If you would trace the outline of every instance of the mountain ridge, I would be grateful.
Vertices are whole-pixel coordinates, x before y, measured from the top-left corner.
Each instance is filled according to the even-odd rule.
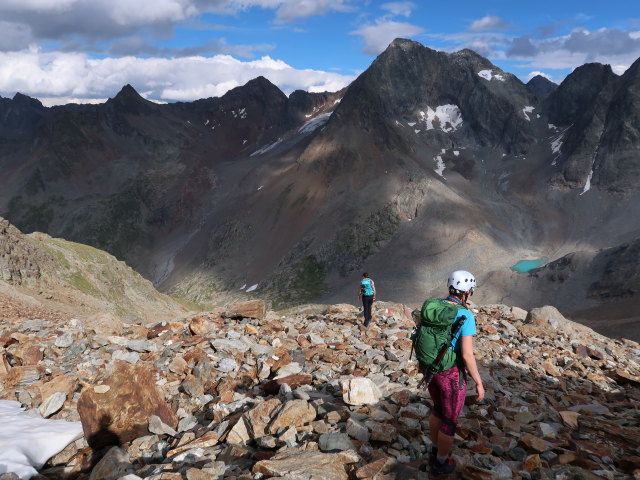
[[[40,116],[16,133],[0,121],[0,168],[7,173],[0,189],[0,212],[26,232],[38,230],[105,249],[124,260],[163,289],[197,301],[215,302],[261,295],[281,307],[293,301],[342,301],[363,268],[373,273],[390,297],[402,302],[436,286],[453,267],[474,270],[481,280],[500,279],[487,290],[495,301],[511,291],[515,281],[492,272],[508,272],[509,266],[528,256],[560,258],[575,251],[616,247],[636,237],[639,187],[636,175],[635,104],[628,102],[636,88],[634,70],[618,78],[607,66],[585,66],[572,74],[546,98],[539,98],[525,84],[470,50],[451,54],[433,51],[413,41],[397,39],[344,91],[318,94],[295,91],[288,97],[263,77],[218,97],[164,105],[149,103],[128,87],[106,105],[35,108]],[[0,102],[1,120],[10,103]],[[623,125],[624,136],[613,135]]]

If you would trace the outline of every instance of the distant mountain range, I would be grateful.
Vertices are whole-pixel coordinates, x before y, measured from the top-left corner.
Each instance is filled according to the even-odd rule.
[[[512,296],[528,309],[539,298],[526,292],[546,289],[550,282],[547,276],[510,273],[509,266],[524,258],[547,257],[553,261],[580,251],[586,266],[605,249],[634,245],[640,235],[640,60],[619,77],[606,65],[588,64],[578,68],[558,86],[539,76],[525,84],[469,49],[451,54],[435,51],[409,40],[397,39],[345,90],[333,93],[294,92],[288,97],[262,76],[217,98],[162,105],[145,100],[129,84],[105,104],[45,107],[38,101],[20,94],[0,101],[0,213],[25,232],[40,231],[107,250],[134,267],[163,290],[198,302],[215,302],[255,295],[271,299],[275,307],[310,301],[354,300],[354,283],[364,269],[376,279],[381,298],[415,304],[431,293],[441,292],[448,271],[462,267],[477,273],[484,302]],[[606,297],[595,293],[612,272],[584,266],[573,270],[589,271],[586,282],[552,282],[554,290],[573,300],[555,303],[568,314],[639,295],[637,258],[629,274],[637,280],[628,289],[613,289]]]

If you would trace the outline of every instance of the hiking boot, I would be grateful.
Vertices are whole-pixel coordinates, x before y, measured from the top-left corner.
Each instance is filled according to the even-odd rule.
[[[456,467],[456,462],[452,457],[448,456],[444,463],[440,463],[436,458],[434,462],[431,466],[431,473],[434,475],[448,474],[453,472]]]

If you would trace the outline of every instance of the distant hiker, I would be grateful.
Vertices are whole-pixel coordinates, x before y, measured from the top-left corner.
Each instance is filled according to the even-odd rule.
[[[366,272],[362,274],[362,278],[358,292],[358,297],[362,299],[364,318],[364,326],[368,327],[372,316],[371,311],[372,305],[376,298],[376,291],[374,282]]]
[[[465,401],[466,391],[466,374],[470,374],[476,385],[476,402],[482,401],[486,392],[478,371],[473,349],[473,337],[476,333],[476,324],[474,316],[467,306],[467,301],[477,287],[474,276],[466,271],[454,271],[448,278],[449,297],[442,299],[429,299],[425,301],[419,313],[420,323],[413,337],[414,346],[419,365],[433,402],[433,406],[429,420],[430,437],[433,442],[428,463],[421,466],[421,470],[429,469],[434,476],[455,471],[456,462],[450,455],[453,444],[457,421]]]

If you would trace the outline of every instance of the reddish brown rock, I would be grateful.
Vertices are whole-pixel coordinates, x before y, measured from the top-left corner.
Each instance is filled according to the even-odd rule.
[[[491,454],[493,451],[493,449],[483,444],[477,443],[470,448],[471,452],[482,454]]]
[[[148,434],[148,420],[151,415],[156,415],[168,426],[175,428],[177,424],[177,418],[164,401],[163,397],[156,387],[153,374],[147,367],[140,365],[132,365],[126,362],[117,361],[111,374],[102,383],[110,388],[104,393],[98,393],[91,387],[84,389],[78,403],[78,410],[84,431],[84,435],[90,445],[95,448],[100,448],[106,445],[120,444]]]
[[[25,386],[33,384],[39,380],[44,375],[45,369],[42,365],[37,365],[35,366],[14,366],[8,373],[6,382],[7,386],[12,387]]]
[[[630,384],[640,386],[640,376],[632,374],[624,369],[615,369],[612,373],[608,374],[615,380],[619,383],[624,384]]]
[[[25,366],[30,365],[36,365],[43,360],[44,356],[44,348],[40,345],[27,344],[20,346],[22,347],[15,352],[14,357],[18,359],[20,364]]]
[[[189,323],[189,330],[192,335],[196,335],[205,336],[209,330],[210,330],[211,326],[207,319],[200,316],[196,316],[191,319]]]
[[[318,451],[303,451],[295,449],[288,449],[278,453],[268,460],[262,460],[256,463],[251,471],[254,473],[260,473],[269,477],[302,478],[310,480],[348,480],[348,476],[338,454],[323,453]]]
[[[640,456],[626,456],[618,462],[619,467],[623,470],[628,473],[632,473],[637,470],[640,470]]]
[[[492,480],[498,476],[492,471],[473,465],[465,465],[463,468],[461,473],[463,478],[467,480]]]
[[[390,457],[385,456],[381,458],[365,465],[361,467],[357,470],[355,474],[358,479],[364,479],[375,478],[379,475],[386,473],[395,465],[396,461]]]
[[[4,379],[8,375],[11,368],[11,367],[7,359],[5,354],[0,354],[0,380]]]
[[[66,393],[68,398],[70,398],[77,388],[78,382],[77,376],[73,375],[67,375],[63,376],[54,376],[50,381],[39,386],[40,393],[42,398],[45,399],[54,393],[59,392]]]
[[[579,455],[575,452],[570,452],[565,452],[559,455],[557,461],[558,459],[558,463],[564,465],[574,463],[579,457]]]
[[[273,355],[264,362],[264,363],[270,367],[271,371],[276,371],[283,367],[283,366],[287,365],[293,361],[293,359],[289,350],[283,347],[280,347],[275,350]]]
[[[233,304],[225,314],[229,317],[243,317],[248,318],[263,319],[266,314],[266,305],[264,301],[260,300],[252,300]]]
[[[578,453],[581,453],[596,456],[600,458],[605,457],[612,457],[613,453],[611,449],[606,445],[602,443],[598,443],[585,440],[574,440]]]
[[[410,400],[410,392],[407,390],[402,390],[400,391],[394,392],[390,397],[391,400],[396,404],[401,406],[405,406],[409,404]]]
[[[276,413],[268,428],[269,433],[273,434],[277,432],[279,428],[283,427],[298,426],[302,426],[315,420],[316,416],[316,411],[314,407],[305,400],[297,399],[286,402]]]
[[[254,334],[254,335],[259,333],[259,330],[255,326],[248,324],[246,325],[245,326],[245,333],[248,334]]]
[[[254,439],[267,435],[266,428],[270,421],[274,410],[282,404],[278,398],[272,398],[260,404],[248,412],[247,412],[246,417],[250,433]]]
[[[307,385],[311,384],[313,376],[309,374],[296,374],[272,380],[264,384],[262,387],[265,394],[272,395],[277,394],[279,390],[281,385],[287,383],[293,390],[303,385]]]
[[[522,463],[521,469],[528,472],[531,472],[540,468],[542,464],[540,456],[537,454],[533,454],[527,456]]]

